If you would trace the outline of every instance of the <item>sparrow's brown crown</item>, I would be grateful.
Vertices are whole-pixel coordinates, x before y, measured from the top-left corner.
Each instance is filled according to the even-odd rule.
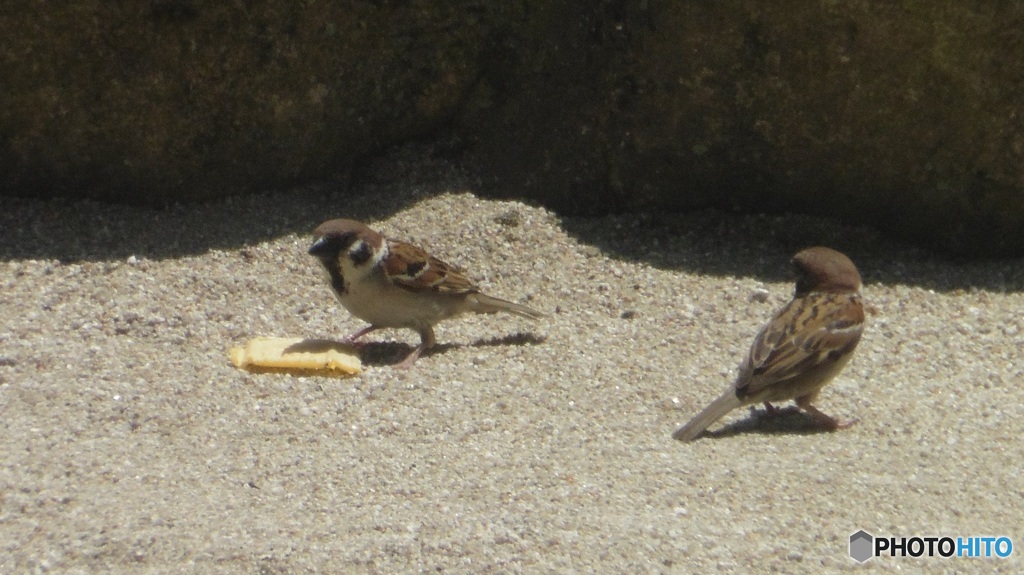
[[[358,221],[346,219],[333,219],[320,224],[314,231],[314,235],[317,239],[310,248],[308,253],[324,260],[335,260],[341,254],[347,251],[360,240],[377,245],[381,243],[382,239],[379,233]],[[371,246],[367,246],[367,257]]]
[[[862,284],[860,275],[855,265],[846,255],[830,248],[818,246],[806,249],[798,253],[791,259],[797,276],[795,297],[799,297],[812,292],[847,293],[860,291]]]

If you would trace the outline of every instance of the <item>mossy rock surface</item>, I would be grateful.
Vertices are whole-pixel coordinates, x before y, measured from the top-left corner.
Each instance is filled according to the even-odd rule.
[[[209,3],[175,0],[54,3],[11,0],[0,23],[0,75],[7,85],[0,94],[0,157],[7,168],[0,175],[1,191],[26,195],[59,194],[153,204],[194,200],[323,180],[344,172],[357,159],[404,140],[425,136],[453,114],[477,74],[483,26],[456,3],[408,2],[247,2]]]
[[[42,3],[13,0],[0,22],[0,165],[0,194],[87,197],[158,205],[328,180],[385,147],[443,132],[464,140],[472,167],[484,175],[482,193],[530,198],[564,211],[681,210],[711,206],[731,209],[813,213],[871,225],[950,253],[990,255],[1024,254],[1024,37],[1024,4],[971,1],[841,2],[798,0],[777,5],[751,0],[715,2],[478,0],[278,3],[268,0],[213,5],[188,1]]]
[[[530,195],[562,210],[681,209],[708,206],[749,211],[791,211],[819,214],[871,225],[951,254],[1024,254],[1024,113],[1024,4],[950,1],[886,2],[828,2],[802,0],[780,4],[737,0],[715,3],[655,2],[594,4],[584,17],[562,18],[568,25],[540,21],[523,32],[517,69],[502,70],[503,102],[471,116],[491,184],[508,195]]]

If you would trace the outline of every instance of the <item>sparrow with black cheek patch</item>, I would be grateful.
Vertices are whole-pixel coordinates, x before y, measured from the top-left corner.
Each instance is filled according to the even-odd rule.
[[[861,293],[862,282],[858,271],[849,258],[840,252],[824,247],[813,247],[800,252],[791,259],[797,276],[794,298],[773,316],[756,337],[733,385],[689,422],[673,434],[674,439],[689,441],[695,439],[709,426],[735,408],[763,401],[770,414],[776,410],[769,402],[792,400],[823,427],[832,430],[848,427],[857,421],[839,421],[821,412],[812,405],[821,389],[835,377],[847,364],[862,335],[865,317]]]
[[[379,328],[410,328],[420,333],[421,343],[397,367],[410,368],[421,353],[435,344],[434,325],[441,321],[467,312],[480,313],[506,312],[532,319],[542,318],[544,314],[522,305],[485,295],[458,270],[411,244],[387,238],[360,222],[346,219],[335,219],[323,223],[314,230],[315,241],[308,252],[319,259],[327,273],[332,290],[341,304],[353,315],[371,324],[346,338],[349,343]]]

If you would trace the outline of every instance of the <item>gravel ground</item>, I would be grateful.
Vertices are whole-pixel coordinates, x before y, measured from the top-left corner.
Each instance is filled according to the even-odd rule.
[[[82,573],[398,573],[423,571],[461,573],[911,572],[1020,573],[1024,541],[1024,409],[1019,397],[1024,374],[1024,261],[953,262],[861,229],[809,217],[697,212],[566,219],[518,202],[478,199],[473,180],[422,150],[399,150],[339,185],[152,211],[121,206],[0,198],[0,422],[0,571]],[[390,368],[418,341],[414,332],[390,330],[370,335],[364,374],[354,379],[248,374],[229,365],[227,349],[254,336],[339,337],[362,326],[335,303],[307,250],[316,223],[341,216],[366,220],[388,235],[412,241],[461,266],[489,293],[545,310],[551,317],[536,323],[508,316],[466,317],[439,325],[439,347],[406,373]],[[729,383],[755,332],[792,294],[787,262],[791,254],[811,244],[826,244],[848,253],[864,275],[870,325],[850,366],[821,396],[819,408],[861,423],[837,433],[816,432],[801,414],[764,420],[749,411],[736,411],[714,427],[723,432],[687,445],[669,435]],[[858,566],[848,555],[848,536],[859,529],[892,536],[1010,536],[1018,547],[1008,559],[877,558]]]

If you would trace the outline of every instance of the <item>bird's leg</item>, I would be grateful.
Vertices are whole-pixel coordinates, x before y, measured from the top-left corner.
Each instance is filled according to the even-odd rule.
[[[833,431],[850,427],[859,421],[858,419],[846,420],[839,420],[828,415],[820,411],[803,398],[798,398],[796,401],[798,406],[806,412],[822,427],[828,430]]]
[[[360,348],[366,344],[356,343],[356,340],[373,331],[378,329],[375,325],[370,325],[359,330],[349,335],[342,339],[342,343],[358,348]]]
[[[436,342],[435,336],[432,328],[428,326],[420,331],[421,341],[420,345],[411,352],[396,368],[409,370],[422,353],[433,346]]]

